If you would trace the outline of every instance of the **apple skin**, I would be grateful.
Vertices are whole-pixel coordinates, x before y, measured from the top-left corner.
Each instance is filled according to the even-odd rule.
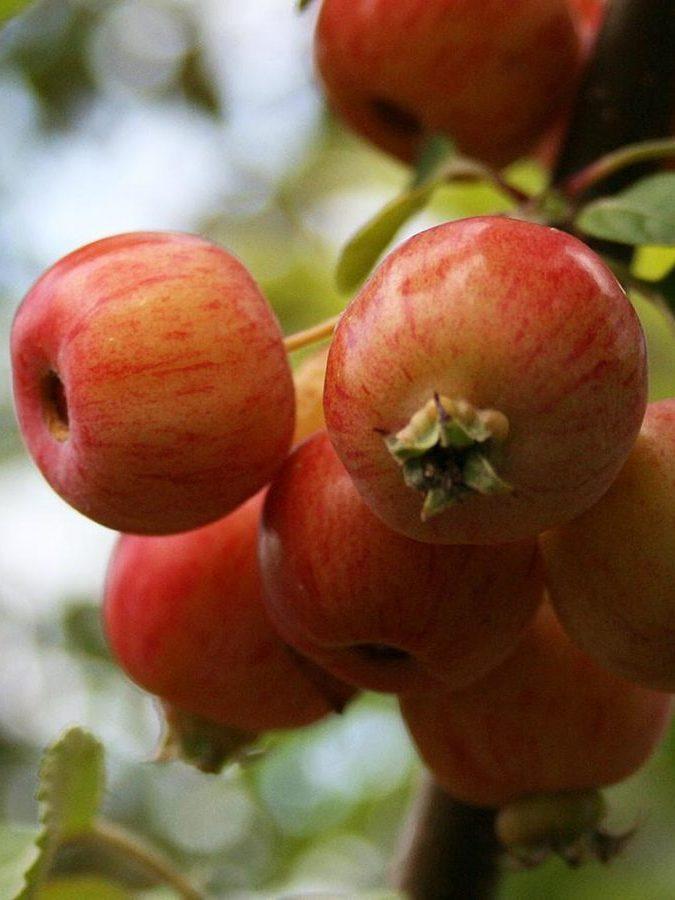
[[[570,5],[574,13],[578,18],[583,47],[587,48],[591,47],[602,24],[607,5],[607,0],[570,0]]]
[[[194,528],[225,515],[267,483],[287,453],[294,427],[294,389],[278,323],[261,292],[242,264],[227,251],[199,237],[183,234],[139,232],[103,239],[69,254],[45,273],[25,297],[15,317],[12,334],[15,403],[20,426],[34,460],[54,489],[76,509],[103,525],[125,532],[165,534]]]
[[[259,556],[268,611],[279,633],[291,646],[339,678],[363,688],[394,692],[464,686],[494,667],[510,652],[535,613],[542,591],[541,568],[535,541],[497,547],[444,547],[416,542],[387,529],[364,505],[324,432],[319,432],[294,451],[270,487],[264,507],[260,533]]]
[[[575,517],[598,500],[615,478],[634,444],[645,411],[647,386],[644,336],[635,312],[612,273],[584,243],[553,228],[500,217],[479,217],[446,223],[416,235],[392,251],[350,304],[336,328],[328,359],[324,403],[327,428],[333,444],[366,503],[388,526],[418,540],[445,543],[498,543],[529,537]],[[488,496],[474,494],[426,522],[420,520],[421,496],[404,483],[400,467],[387,450],[382,435],[396,434],[435,393],[503,413],[509,420],[509,432],[494,461],[499,475],[514,488],[511,493]]]
[[[428,135],[440,133],[449,136],[464,154],[501,167],[529,150],[573,92],[580,58],[580,43],[567,0],[517,0],[507,3],[490,0],[338,0],[323,0],[315,34],[316,64],[330,105],[351,128],[385,151],[408,163],[414,161]]]
[[[619,476],[598,503],[575,520],[540,537],[547,568],[546,578],[554,607],[570,638],[596,661],[632,681],[660,690],[675,692],[675,644],[672,637],[675,618],[675,398],[649,404],[638,440]]]
[[[104,609],[105,627],[111,650],[126,674],[139,685],[179,709],[225,726],[254,732],[305,725],[344,705],[354,692],[291,651],[272,628],[263,603],[261,581],[256,558],[257,531],[264,494],[263,490],[228,516],[201,529],[170,536],[123,535],[114,548],[106,580]]]
[[[619,782],[634,773],[650,756],[662,737],[670,717],[670,696],[631,684],[601,668],[569,642],[547,603],[512,655],[498,668],[465,691],[401,697],[402,714],[422,757],[440,785],[455,799],[478,806],[497,807],[530,795],[591,789]]]

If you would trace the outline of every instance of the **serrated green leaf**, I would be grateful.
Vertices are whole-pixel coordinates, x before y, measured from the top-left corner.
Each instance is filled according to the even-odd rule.
[[[576,217],[575,226],[589,236],[637,246],[648,245],[675,245],[675,172],[666,172],[653,175],[643,179],[615,196],[598,199],[584,207]]]
[[[37,796],[39,802],[41,830],[36,842],[40,852],[26,876],[26,887],[20,895],[20,900],[35,897],[35,892],[47,873],[59,844],[87,831],[91,825],[100,805],[105,785],[104,750],[100,742],[89,733],[79,728],[71,728],[45,751],[40,770],[40,778]]]
[[[337,266],[336,277],[339,290],[346,293],[356,289],[371,271],[376,261],[392,240],[401,227],[415,214],[424,208],[437,184],[428,183],[420,187],[403,193],[395,198],[382,209],[355,234],[344,247]]]
[[[39,854],[36,842],[39,833],[37,828],[18,826],[0,825],[0,897],[4,900],[13,900],[21,894],[25,886],[26,875],[35,863]]]
[[[31,3],[33,0],[0,0],[0,24],[11,17],[15,16]]]
[[[100,878],[83,875],[55,879],[40,887],[36,894],[36,900],[131,900],[132,895],[119,886]]]

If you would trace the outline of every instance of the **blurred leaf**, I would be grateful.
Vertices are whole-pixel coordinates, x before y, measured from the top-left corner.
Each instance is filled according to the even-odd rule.
[[[36,895],[36,900],[130,900],[131,895],[122,888],[102,879],[88,876],[80,876],[69,878],[61,878],[50,881],[39,889]]]
[[[312,0],[296,0],[296,4],[298,11],[302,11],[307,7],[308,7]]]
[[[34,864],[39,852],[35,842],[39,831],[34,828],[6,825],[0,825],[0,897],[4,900],[13,900],[20,895],[24,887],[26,874]]]
[[[31,0],[0,0],[0,23],[9,18],[19,13],[33,1]]]
[[[663,280],[675,266],[675,248],[654,246],[645,246],[636,250],[632,265],[632,273],[639,278],[651,282]]]
[[[63,613],[62,625],[67,647],[70,652],[107,661],[111,660],[110,652],[104,635],[101,618],[101,611],[99,606],[85,601],[74,601],[67,605]]]
[[[339,290],[346,293],[355,290],[368,275],[379,257],[405,223],[428,204],[437,189],[447,184],[466,181],[494,183],[495,177],[492,171],[480,163],[460,156],[447,156],[452,151],[449,142],[443,141],[442,148],[429,149],[432,158],[418,173],[412,185],[387,204],[356,232],[343,249],[337,266],[336,279]]]
[[[343,249],[338,264],[336,275],[338,287],[342,292],[349,292],[357,288],[370,272],[375,262],[393,239],[401,227],[415,214],[425,207],[437,184],[432,182],[402,193],[383,208],[353,236]]]
[[[666,276],[654,285],[655,289],[663,298],[666,304],[675,315],[675,268],[673,268]]]
[[[675,245],[675,172],[657,173],[641,180],[627,189],[611,197],[602,198],[589,204],[577,215],[574,225],[586,234],[594,237],[632,245]]]
[[[72,728],[45,751],[40,770],[40,781],[37,795],[40,807],[41,830],[36,843],[40,852],[26,876],[26,887],[20,896],[21,900],[27,900],[48,871],[60,843],[88,830],[97,812],[103,793],[105,780],[103,747],[97,739],[87,732],[79,728]]]

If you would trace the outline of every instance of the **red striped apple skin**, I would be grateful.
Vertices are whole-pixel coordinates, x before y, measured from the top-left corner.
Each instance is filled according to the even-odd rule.
[[[571,644],[546,603],[513,654],[504,663],[465,691],[401,697],[402,714],[422,757],[440,785],[456,799],[476,806],[497,807],[530,795],[593,789],[618,782],[636,772],[657,748],[670,718],[671,696],[634,685],[601,668]]]
[[[577,519],[540,537],[546,562],[547,580],[553,604],[569,636],[579,647],[603,665],[635,682],[674,693],[675,687],[675,398],[649,404],[638,440],[620,474],[600,501]]]
[[[137,684],[178,708],[223,725],[254,732],[305,725],[342,706],[355,691],[295,655],[274,631],[263,604],[260,576],[256,558],[257,532],[264,492],[259,493],[224,519],[188,533],[165,536],[122,535],[113,552],[106,581],[104,611],[106,632],[112,651],[123,669]]]
[[[393,251],[352,301],[337,326],[328,359],[324,400],[327,429],[337,452],[367,504],[387,525],[417,540],[446,543],[496,543],[530,537],[577,516],[602,496],[619,472],[635,442],[646,407],[647,377],[644,337],[637,316],[618,282],[596,254],[580,241],[553,228],[499,217],[480,217],[447,223],[420,233]],[[511,493],[487,496],[476,493],[427,521],[420,521],[421,494],[405,485],[400,467],[386,448],[383,435],[396,434],[435,393],[503,413],[509,421],[508,437],[494,450],[497,472],[512,488]]]
[[[385,151],[407,162],[414,160],[427,136],[439,133],[449,136],[462,152],[494,165],[507,164],[530,149],[572,94],[581,57],[580,40],[566,0],[407,0],[323,0],[315,36],[315,60],[330,105],[350,127]]]
[[[259,555],[267,609],[278,631],[289,644],[340,679],[364,688],[393,692],[466,686],[500,663],[513,648],[534,615],[542,595],[542,572],[535,540],[496,547],[472,546],[436,546],[411,540],[388,529],[365,507],[324,432],[319,432],[294,451],[269,488],[261,525]]]
[[[196,236],[167,233],[131,233],[97,241],[63,258],[40,278],[22,302],[13,324],[12,349],[16,409],[23,435],[32,456],[52,487],[79,511],[110,528],[133,533],[170,533],[189,529],[220,518],[268,482],[288,450],[294,426],[293,384],[278,323],[258,288],[242,264],[227,251]]]

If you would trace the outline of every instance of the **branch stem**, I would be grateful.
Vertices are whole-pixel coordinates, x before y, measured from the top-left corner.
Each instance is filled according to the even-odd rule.
[[[172,865],[166,858],[148,847],[137,838],[119,827],[103,820],[98,820],[93,827],[91,835],[102,844],[122,853],[129,859],[134,861],[152,877],[174,889],[182,900],[205,900],[205,895],[195,889]]]
[[[288,336],[284,340],[284,344],[287,354],[306,347],[330,337],[332,334],[342,314],[338,314],[304,330]]]
[[[649,141],[621,148],[600,158],[569,178],[562,186],[562,190],[568,198],[575,199],[586,192],[597,184],[629,165],[656,160],[669,157],[675,157],[675,139],[665,139],[654,141]]]
[[[428,777],[423,784],[413,806],[410,819],[404,830],[399,859],[394,874],[396,885],[411,900],[492,900],[496,896],[501,850],[494,831],[495,811],[462,804],[453,800]]]

